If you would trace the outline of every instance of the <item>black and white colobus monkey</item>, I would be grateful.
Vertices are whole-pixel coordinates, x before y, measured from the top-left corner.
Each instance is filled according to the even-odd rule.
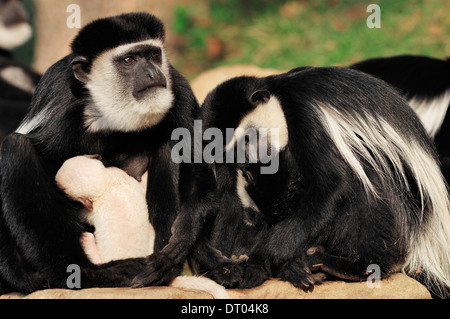
[[[369,59],[355,64],[350,67],[375,76],[387,82],[397,88],[406,98],[408,102],[420,118],[430,136],[434,139],[440,158],[443,172],[447,182],[450,182],[450,113],[449,109],[450,103],[450,59],[443,60],[424,56],[404,55],[399,56]]]
[[[265,78],[241,77],[232,79],[220,85],[208,95],[200,111],[204,129],[219,128],[225,137],[225,128],[234,128],[238,133],[224,142],[222,149],[229,151],[240,140],[248,139],[242,132],[252,128],[268,141],[271,152],[279,152],[279,170],[274,174],[261,174],[262,163],[213,163],[209,169],[216,180],[216,188],[220,203],[214,217],[207,224],[190,259],[195,270],[229,287],[248,288],[259,284],[271,277],[278,277],[306,290],[323,279],[322,273],[311,274],[318,267],[324,272],[349,280],[360,280],[367,277],[368,266],[374,264],[380,267],[382,278],[401,270],[415,277],[421,277],[426,284],[437,293],[445,294],[445,287],[450,287],[450,221],[448,192],[436,159],[434,147],[416,115],[399,94],[384,82],[361,72],[344,68],[299,68],[288,73]],[[221,264],[211,257],[222,255],[230,259],[229,263]],[[278,129],[278,136],[270,134],[272,128]],[[242,256],[247,256],[249,260],[242,262]]]
[[[41,76],[34,71],[29,67],[15,60],[10,50],[24,43],[31,37],[32,31],[28,21],[27,15],[20,0],[1,0],[0,3],[0,144],[4,137],[15,130],[28,111],[34,90]]]
[[[16,132],[6,138],[2,146],[0,167],[1,171],[0,262],[0,292],[13,291],[27,292],[50,287],[66,287],[67,267],[72,264],[81,266],[81,287],[130,285],[132,280],[147,264],[143,259],[116,261],[97,267],[89,262],[80,245],[80,237],[85,228],[80,212],[80,204],[70,201],[54,183],[55,174],[65,160],[76,155],[87,154],[100,154],[106,166],[118,166],[138,179],[148,169],[149,177],[147,194],[150,220],[156,231],[155,251],[160,251],[170,238],[170,229],[179,209],[183,176],[190,174],[187,165],[178,165],[171,161],[171,131],[180,127],[191,129],[198,104],[187,81],[170,65],[164,49],[165,32],[162,22],[152,15],[144,13],[133,13],[94,21],[82,29],[72,44],[72,53],[53,65],[44,75],[35,92],[30,111]],[[171,273],[171,264],[162,270],[172,277],[178,275],[182,265],[176,265]],[[155,254],[153,258],[161,261],[161,265],[167,266],[163,257]],[[146,262],[150,266],[158,262]]]

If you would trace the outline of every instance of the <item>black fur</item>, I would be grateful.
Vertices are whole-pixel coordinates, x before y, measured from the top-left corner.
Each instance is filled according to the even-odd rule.
[[[350,69],[340,68],[300,68],[285,74],[265,78],[241,77],[230,80],[222,84],[209,94],[200,110],[204,129],[215,127],[221,129],[225,137],[225,128],[236,128],[243,117],[255,107],[253,99],[255,91],[268,91],[280,101],[287,123],[289,135],[288,145],[280,153],[280,167],[275,175],[262,175],[260,171],[261,164],[214,164],[209,167],[208,179],[217,181],[210,191],[215,193],[217,206],[212,208],[196,246],[190,257],[190,263],[197,274],[205,275],[230,288],[247,288],[255,286],[272,277],[278,277],[304,289],[310,289],[324,277],[311,274],[311,270],[320,270],[347,280],[361,280],[367,277],[366,269],[369,264],[380,265],[382,278],[400,269],[410,249],[409,238],[424,228],[420,221],[429,219],[429,203],[425,202],[425,208],[422,216],[416,182],[405,164],[405,173],[411,191],[404,191],[400,177],[392,171],[379,172],[359,155],[358,159],[380,197],[368,194],[354,171],[343,158],[327,132],[320,117],[320,104],[332,105],[349,119],[366,118],[383,119],[405,138],[415,140],[426,153],[434,154],[435,150],[419,120],[403,98],[382,81]],[[248,185],[246,189],[258,208],[259,212],[243,207],[236,190],[238,171],[242,171]],[[240,255],[249,256],[244,263]],[[445,185],[441,190],[445,199]],[[394,143],[387,135],[388,143]]]
[[[101,53],[124,44],[139,42],[148,39],[158,39],[165,40],[165,32],[163,24],[160,20],[152,18],[149,14],[143,13],[136,13],[132,15],[124,15],[116,17],[106,18],[97,20],[93,23],[86,25],[79,33],[77,37],[72,44],[72,52],[82,52],[84,56],[90,60]],[[115,36],[105,36],[105,32]],[[138,24],[141,28],[135,28]]]
[[[369,59],[355,64],[350,67],[375,76],[387,82],[395,87],[409,100],[413,98],[417,98],[431,101],[450,89],[450,63],[449,59],[443,60],[424,56],[404,55],[399,56]],[[441,160],[443,173],[446,178],[447,182],[450,182],[450,114],[449,107],[442,124],[434,139]]]
[[[54,181],[55,174],[64,161],[71,157],[84,154],[100,154],[106,165],[130,169],[132,174],[136,172],[135,159],[148,166],[149,176],[147,196],[150,220],[156,231],[155,253],[168,243],[172,224],[180,208],[180,190],[183,184],[180,179],[189,175],[190,170],[187,164],[176,165],[170,159],[170,152],[172,148],[171,133],[174,128],[182,127],[192,129],[192,120],[198,108],[198,104],[187,81],[174,68],[170,67],[174,104],[160,124],[142,131],[127,133],[116,131],[89,133],[84,126],[83,111],[90,101],[89,93],[74,76],[71,63],[75,56],[84,55],[90,60],[85,64],[91,66],[92,59],[101,52],[121,44],[164,37],[163,24],[151,14],[128,14],[100,20],[87,26],[73,42],[73,53],[56,63],[46,72],[38,86],[32,102],[31,110],[25,121],[35,119],[41,109],[48,108],[52,117],[42,125],[36,125],[26,136],[15,133],[5,139],[1,154],[1,190],[2,212],[0,219],[0,292],[16,291],[27,292],[45,288],[66,288],[66,269],[69,264],[78,264],[82,270],[81,284],[83,288],[97,286],[129,286],[133,277],[145,268],[145,258],[111,262],[101,266],[95,266],[89,262],[79,243],[80,235],[85,229],[80,213],[80,205],[71,201],[59,190]],[[173,274],[181,271],[181,265],[171,265]],[[147,262],[149,268],[153,262]]]

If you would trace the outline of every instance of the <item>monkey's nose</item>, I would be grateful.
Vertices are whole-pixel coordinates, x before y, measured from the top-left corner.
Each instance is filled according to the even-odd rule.
[[[161,69],[158,67],[152,64],[146,66],[143,70],[148,81],[144,81],[143,85],[146,85],[150,87],[166,87],[167,83],[166,84],[166,79]]]
[[[165,76],[160,68],[152,64],[148,64],[137,72],[135,80],[135,84],[134,88],[133,95],[137,100],[145,96],[150,89],[156,87],[167,87],[167,81]]]
[[[155,68],[146,67],[145,70],[147,77],[151,79],[154,79],[155,75],[154,76]]]

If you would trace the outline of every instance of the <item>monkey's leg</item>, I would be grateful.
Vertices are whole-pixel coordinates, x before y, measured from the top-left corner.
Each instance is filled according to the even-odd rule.
[[[38,289],[42,289],[45,285],[45,278],[39,272],[34,269],[25,261],[17,247],[14,239],[11,235],[10,231],[7,226],[2,212],[0,210],[0,291],[0,295],[5,293],[16,292],[30,293]]]
[[[174,233],[169,242],[162,250],[154,253],[146,258],[145,267],[132,281],[132,286],[136,288],[147,286],[157,286],[166,285],[177,276],[181,273],[183,265],[188,255],[194,247],[196,239],[200,233],[201,223],[195,222],[194,214],[196,214],[196,210],[192,209],[182,208],[180,213],[176,219],[173,226]]]
[[[198,275],[206,274],[208,277],[208,272],[219,267],[242,263],[249,258],[244,253],[236,253],[237,257],[232,255],[235,254],[234,245],[236,240],[237,234],[241,232],[242,207],[240,202],[234,191],[223,191],[219,202],[227,205],[218,205],[213,217],[206,228],[204,233],[202,233],[190,257],[191,265],[193,265],[193,271]]]
[[[338,278],[351,281],[358,281],[365,280],[369,274],[366,270],[368,265],[363,265],[353,259],[327,254],[322,246],[310,247],[306,252],[307,257],[306,261],[309,268],[314,271],[319,269]]]
[[[95,238],[93,234],[88,232],[86,232],[81,235],[80,241],[81,245],[87,256],[92,263],[97,265],[102,264],[102,261]]]

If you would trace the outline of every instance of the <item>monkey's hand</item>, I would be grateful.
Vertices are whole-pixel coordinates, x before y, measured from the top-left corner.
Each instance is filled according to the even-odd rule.
[[[136,276],[132,281],[132,287],[137,288],[149,286],[161,286],[168,285],[173,279],[181,274],[183,263],[179,264],[176,263],[172,260],[164,255],[160,253],[156,253],[147,257],[146,263],[143,271]]]
[[[234,288],[247,289],[255,287],[260,285],[267,280],[270,279],[270,274],[262,267],[258,265],[245,262],[238,264],[234,263],[230,263],[217,268],[205,274],[205,276],[213,280],[227,288]]]
[[[305,261],[305,257],[295,257],[282,266],[280,270],[278,275],[282,280],[287,281],[294,285],[295,287],[303,289],[305,291],[313,291],[314,285],[321,284],[324,279],[325,281],[325,276],[323,273],[319,273],[313,274],[311,271],[312,265]]]

